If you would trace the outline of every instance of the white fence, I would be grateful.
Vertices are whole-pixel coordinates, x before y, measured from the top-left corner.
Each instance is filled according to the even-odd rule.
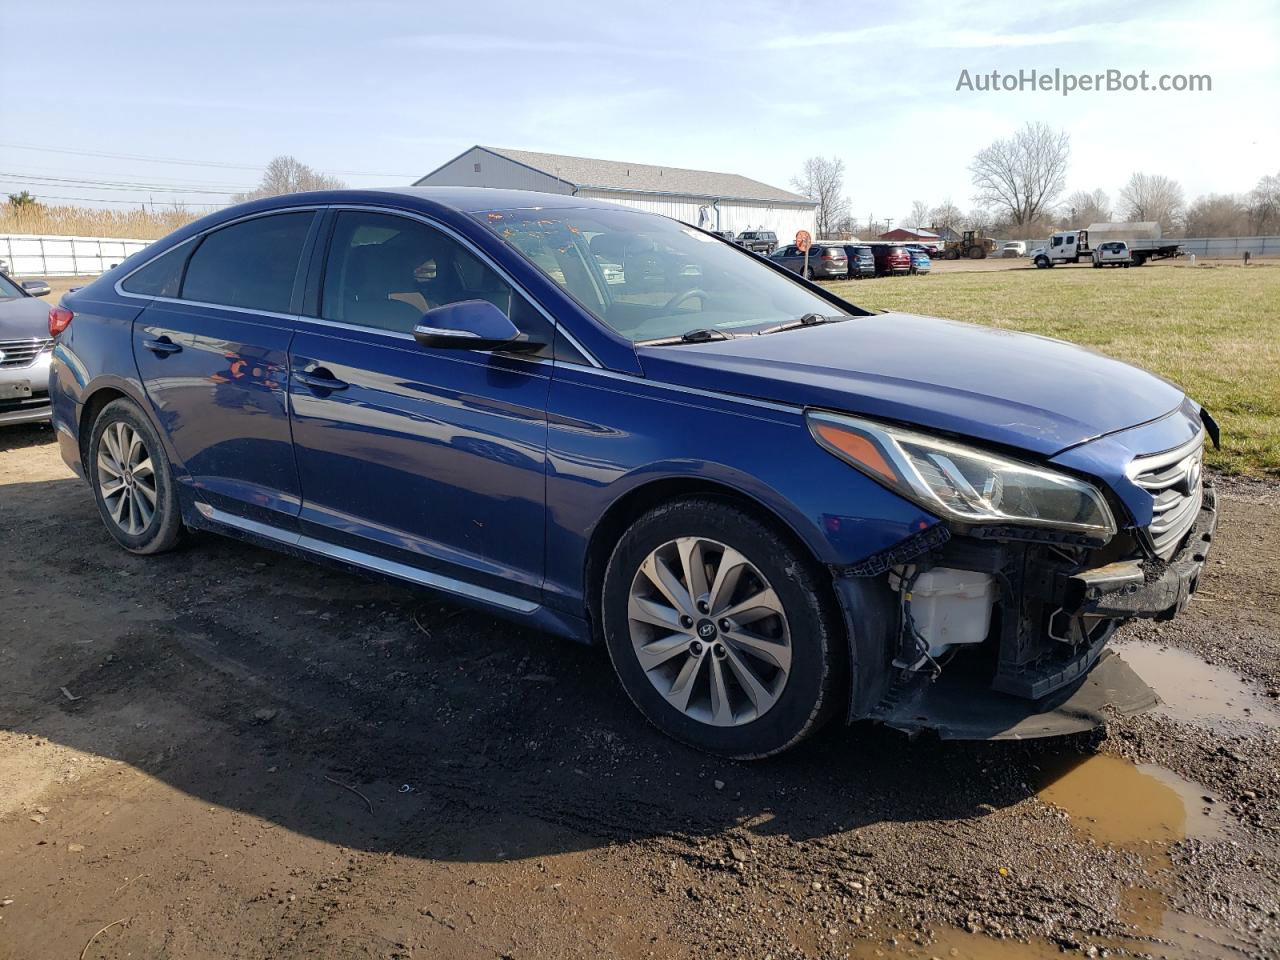
[[[1197,256],[1199,258],[1240,259],[1246,251],[1252,257],[1280,257],[1280,236],[1264,236],[1258,237],[1190,238],[1177,241],[1183,245],[1184,254]]]
[[[89,237],[0,234],[0,260],[7,261],[9,273],[15,276],[95,276],[104,272],[130,255],[148,246],[153,241],[133,239]]]

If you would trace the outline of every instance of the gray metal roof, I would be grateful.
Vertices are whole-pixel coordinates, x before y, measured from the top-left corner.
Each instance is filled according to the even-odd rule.
[[[740,175],[608,160],[586,158],[494,147],[476,146],[481,149],[524,165],[569,183],[580,189],[588,189],[673,194],[709,198],[756,200],[816,206],[815,202],[803,196]]]

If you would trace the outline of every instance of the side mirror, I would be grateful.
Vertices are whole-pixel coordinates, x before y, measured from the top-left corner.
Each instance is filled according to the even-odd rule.
[[[50,285],[46,282],[41,280],[28,280],[22,282],[21,286],[28,294],[38,297],[48,295],[51,291]]]
[[[497,349],[521,351],[537,349],[543,345],[523,337],[513,323],[496,305],[484,300],[469,300],[452,303],[427,311],[414,330],[414,336],[420,346],[441,349],[493,350]]]

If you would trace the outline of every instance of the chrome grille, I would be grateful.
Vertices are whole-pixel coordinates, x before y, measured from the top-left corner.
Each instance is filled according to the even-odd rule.
[[[9,368],[24,367],[32,364],[41,352],[52,347],[53,339],[44,339],[6,340],[0,340],[0,368]]]
[[[1189,443],[1166,453],[1135,459],[1130,467],[1129,474],[1135,483],[1149,492],[1153,499],[1153,519],[1147,529],[1158,556],[1166,560],[1175,553],[1196,519],[1203,501],[1203,483],[1202,479],[1204,435],[1202,431]]]

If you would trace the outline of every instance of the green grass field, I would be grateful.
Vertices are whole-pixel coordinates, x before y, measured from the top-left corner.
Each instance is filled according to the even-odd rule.
[[[1209,452],[1208,464],[1225,473],[1280,476],[1280,265],[1194,267],[1160,264],[1130,270],[1082,268],[940,271],[930,276],[842,282],[832,286],[842,296],[863,307],[921,313],[1035,333],[1078,343],[1147,369],[1177,383],[1214,415],[1222,429],[1222,450]]]

